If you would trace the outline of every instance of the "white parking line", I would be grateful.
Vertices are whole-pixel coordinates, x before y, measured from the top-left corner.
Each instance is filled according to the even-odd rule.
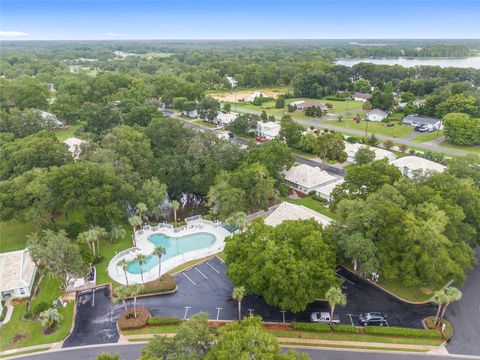
[[[185,306],[185,310],[184,319],[185,321],[187,319],[187,315],[188,311],[191,307],[189,306]]]
[[[346,281],[352,285],[354,285],[354,283],[343,276],[339,274],[338,273],[337,271],[336,274],[336,275],[341,277]]]
[[[255,309],[248,309],[250,317],[251,315],[252,317],[254,310]]]
[[[206,279],[208,280],[207,276],[203,273],[196,267],[194,267],[195,269],[196,270]]]
[[[92,307],[96,306],[95,305],[95,288],[94,288],[92,293],[93,293]]]
[[[386,322],[387,327],[389,327],[388,321],[385,319],[385,324]]]
[[[186,274],[184,271],[183,274],[192,284],[196,286],[196,283],[187,275]]]
[[[352,314],[346,314],[349,316],[352,326],[355,326],[352,318]]]
[[[221,310],[224,308],[216,308],[217,310],[217,315],[216,320],[219,320],[220,309]]]
[[[206,261],[205,263],[211,268],[218,274],[221,273],[215,269],[211,264]]]

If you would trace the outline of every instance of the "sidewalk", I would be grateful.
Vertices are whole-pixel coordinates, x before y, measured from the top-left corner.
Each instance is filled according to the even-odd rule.
[[[63,341],[60,341],[60,342],[44,344],[37,345],[17,348],[0,352],[0,356],[11,355],[13,355],[19,353],[27,352],[33,350],[39,350],[54,349],[61,348]]]
[[[5,303],[7,310],[4,320],[1,322],[0,323],[0,329],[1,329],[3,325],[8,323],[10,321],[14,308],[15,307],[10,304],[10,300],[7,300]]]

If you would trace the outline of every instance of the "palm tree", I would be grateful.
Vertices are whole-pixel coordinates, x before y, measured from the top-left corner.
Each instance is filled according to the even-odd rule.
[[[177,210],[179,209],[180,205],[179,201],[173,200],[170,205],[173,211],[174,215],[174,219],[175,225],[177,222]]]
[[[232,237],[234,233],[234,229],[236,224],[236,219],[235,215],[231,215],[230,217],[226,219],[226,221],[230,228],[230,232],[231,236]]]
[[[119,286],[114,289],[115,296],[113,299],[114,304],[116,302],[121,301],[126,313],[128,311],[127,304],[126,306],[126,301],[130,295],[130,290],[128,286]]]
[[[39,314],[39,319],[41,323],[44,328],[52,328],[55,324],[60,322],[63,318],[60,314],[56,308],[49,308]]]
[[[452,302],[460,300],[462,296],[462,292],[458,289],[454,287],[447,287],[445,290],[446,301],[443,308],[441,315],[441,319],[443,320],[446,310],[449,304],[453,303]]]
[[[100,239],[105,238],[108,236],[108,232],[103,228],[98,226],[94,226],[90,231],[92,232],[92,237],[94,238],[97,245],[97,253],[100,253],[99,246]]]
[[[441,289],[443,290],[436,291],[433,296],[431,301],[436,305],[438,306],[437,311],[433,325],[434,327],[436,326],[439,319],[440,313],[443,306],[447,301],[447,297],[445,293],[445,289]]]
[[[239,322],[241,319],[241,303],[245,295],[245,288],[242,286],[238,287],[235,287],[232,292],[232,298],[237,301],[238,309],[238,316]]]
[[[329,302],[330,308],[330,327],[333,323],[333,318],[334,310],[336,305],[345,306],[347,302],[347,299],[345,295],[339,287],[332,287],[326,292],[325,297],[325,299]]]
[[[112,243],[117,240],[123,239],[126,235],[126,231],[125,230],[122,226],[118,225],[112,225],[110,232],[110,240]]]
[[[95,233],[91,231],[91,229],[78,234],[77,240],[81,243],[87,244],[88,246],[91,250],[94,257],[96,257],[96,250],[95,243],[96,239],[95,237]]]
[[[134,306],[134,317],[137,318],[136,305],[137,296],[143,291],[144,287],[143,285],[136,284],[128,287],[129,295],[130,296],[132,296],[134,300],[133,302]]]
[[[143,279],[143,264],[145,260],[146,256],[144,254],[140,253],[141,254],[138,254],[134,260],[138,261],[140,270],[141,277],[141,281],[143,285],[144,280]]]
[[[133,238],[135,248],[136,246],[136,234],[135,236],[136,229],[137,227],[142,225],[142,221],[140,217],[136,215],[133,216],[128,219],[128,220],[133,229]]]
[[[146,204],[142,202],[141,202],[136,205],[136,212],[141,219],[142,219],[143,214],[147,212],[148,210],[148,208]]]
[[[124,258],[117,263],[117,266],[121,267],[124,272],[125,277],[126,281],[126,285],[128,286],[129,284],[127,274],[127,268],[130,263],[129,261]]]
[[[235,215],[236,220],[236,224],[241,232],[246,228],[248,224],[247,215],[243,212],[237,212]]]
[[[159,273],[159,279],[161,276],[161,257],[166,254],[166,249],[163,247],[156,247],[153,252],[152,255],[154,255],[158,257],[159,261],[158,265]]]

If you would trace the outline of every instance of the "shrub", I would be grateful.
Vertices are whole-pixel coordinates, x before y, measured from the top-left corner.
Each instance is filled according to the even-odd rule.
[[[33,308],[32,314],[35,316],[37,316],[44,311],[50,308],[50,305],[47,303],[42,301],[42,302],[37,303]]]
[[[434,330],[429,330],[408,328],[388,327],[378,327],[372,326],[374,327],[365,327],[364,330],[365,334],[385,335],[390,336],[398,336],[420,338],[425,338],[440,339],[442,334]]]
[[[145,283],[144,284],[142,292],[140,293],[141,295],[167,292],[175,290],[176,286],[176,281],[172,276],[168,274],[164,274],[158,279]]]
[[[334,96],[329,96],[325,98],[326,100],[335,101],[345,101],[348,99],[346,98]]]
[[[6,306],[5,305],[5,301],[2,301],[2,311],[0,315],[0,322],[1,322],[5,319],[7,311],[8,310]]]
[[[119,317],[118,321],[118,325],[121,330],[138,329],[144,327],[151,316],[148,310],[142,307],[137,307],[136,311],[137,313],[137,318],[134,317],[134,308],[129,308]]]
[[[179,318],[159,317],[152,317],[147,321],[147,325],[151,326],[155,326],[174,325],[179,325],[182,321],[183,320]]]
[[[357,333],[360,331],[355,326],[347,325],[336,325],[330,326],[329,324],[309,323],[304,323],[294,322],[292,326],[294,329],[298,330],[314,332],[330,332],[330,331],[342,333]]]
[[[292,327],[296,330],[308,331],[319,332],[327,332],[332,331],[331,327],[327,324],[309,323],[293,322]]]
[[[68,237],[71,239],[75,239],[78,237],[79,233],[83,231],[85,229],[84,228],[80,222],[77,221],[70,223],[64,227]]]
[[[356,327],[351,325],[335,325],[333,326],[333,330],[334,332],[343,333],[358,333],[359,331],[360,330]]]

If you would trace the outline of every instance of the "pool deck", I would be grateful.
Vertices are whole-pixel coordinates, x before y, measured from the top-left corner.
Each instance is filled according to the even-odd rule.
[[[224,250],[224,239],[231,234],[220,224],[198,218],[188,222],[186,226],[175,228],[168,224],[160,224],[156,226],[145,225],[143,229],[136,232],[136,242],[137,246],[125,250],[117,254],[110,262],[108,268],[108,273],[113,280],[123,285],[127,284],[124,271],[118,266],[118,262],[122,259],[129,261],[133,261],[138,254],[151,255],[156,246],[148,240],[150,236],[156,234],[163,234],[170,237],[181,237],[201,233],[207,233],[215,236],[215,241],[208,247],[203,248],[183,253],[161,261],[161,270],[163,274],[176,267],[186,262],[197,259],[216,254]],[[154,266],[149,270],[143,271],[143,283],[158,279],[158,266]],[[142,278],[141,274],[134,274],[127,271],[128,284],[137,284],[142,283]]]

